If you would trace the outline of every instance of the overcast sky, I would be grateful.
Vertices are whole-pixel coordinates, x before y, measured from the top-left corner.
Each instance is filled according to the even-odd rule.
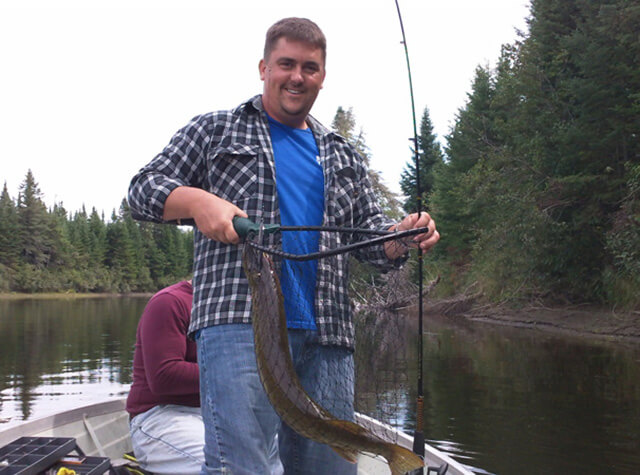
[[[32,170],[48,205],[61,201],[68,211],[95,207],[109,216],[125,196],[131,177],[164,147],[174,133],[196,115],[218,109],[229,109],[263,90],[258,71],[266,29],[277,20],[290,15],[311,18],[324,30],[328,42],[327,77],[311,114],[329,127],[338,107],[352,108],[373,156],[372,168],[382,171],[386,184],[398,192],[399,175],[411,156],[408,139],[413,133],[406,64],[394,0],[228,0],[3,0],[0,4],[0,187],[5,181],[14,200],[28,169]],[[454,122],[456,113],[465,103],[477,65],[495,65],[502,44],[515,42],[518,30],[526,30],[529,0],[400,0],[411,63],[418,121],[426,106],[441,142]]]

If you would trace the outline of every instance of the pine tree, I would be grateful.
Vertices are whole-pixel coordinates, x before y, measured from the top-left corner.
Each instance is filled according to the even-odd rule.
[[[468,262],[473,245],[477,238],[477,223],[483,212],[482,205],[477,199],[477,185],[474,167],[492,153],[498,145],[497,135],[493,126],[494,122],[492,101],[494,88],[490,71],[478,66],[466,106],[459,110],[454,127],[447,137],[447,161],[433,168],[433,193],[431,199],[438,222],[438,228],[443,236],[447,236],[446,249],[462,265]],[[442,247],[435,252],[444,252]]]
[[[76,260],[81,267],[86,268],[89,262],[89,258],[91,247],[89,232],[89,228],[86,210],[83,205],[82,209],[74,214],[72,219],[67,222],[68,234],[73,247]]]
[[[114,209],[110,222],[107,227],[107,244],[106,263],[116,280],[116,285],[119,291],[124,292],[129,292],[135,284],[136,268],[135,269],[136,253],[133,240],[129,234],[129,230],[122,216],[117,214]]]
[[[19,243],[15,236],[18,236],[19,228],[18,218],[16,205],[9,194],[6,181],[0,196],[0,264],[7,266],[12,266],[16,264],[20,253]]]
[[[418,138],[418,155],[420,174],[421,204],[421,210],[430,210],[429,197],[433,191],[434,183],[434,170],[443,163],[443,154],[440,145],[434,132],[428,109],[429,108],[425,108],[422,117],[420,127],[420,134]],[[406,213],[411,213],[416,212],[418,208],[417,195],[417,179],[415,159],[412,159],[406,166],[401,175],[400,187],[406,198],[403,207]]]
[[[152,283],[148,266],[145,257],[145,246],[139,225],[132,217],[130,209],[126,198],[123,198],[120,209],[120,217],[126,228],[131,241],[133,262],[131,264],[130,268],[134,272],[130,272],[128,276],[130,288],[133,290],[146,290],[152,287]]]
[[[30,169],[24,181],[20,187],[17,209],[19,224],[19,230],[18,234],[21,245],[21,256],[24,262],[37,268],[45,268],[51,258],[53,244],[51,232],[51,224],[46,207],[42,199],[42,194]]]
[[[596,301],[624,294],[632,296],[640,284],[615,277],[635,269],[637,238],[634,228],[634,171],[640,162],[640,71],[638,67],[640,15],[636,2],[621,0],[599,3],[570,0],[533,0],[529,22],[530,34],[514,45],[504,47],[496,71],[479,68],[466,106],[461,110],[447,142],[447,162],[436,173],[435,189],[432,200],[446,246],[439,246],[434,253],[445,252],[451,261],[459,260],[470,279],[480,279],[487,294],[497,298],[544,296],[580,301]]]
[[[78,262],[74,259],[74,255],[70,238],[68,231],[68,217],[67,212],[62,203],[55,203],[53,208],[49,214],[51,230],[52,243],[52,252],[49,267],[54,273],[59,270],[74,269]],[[58,279],[57,287],[64,285],[63,280]]]
[[[368,168],[368,177],[379,204],[387,215],[393,218],[398,218],[401,216],[399,200],[396,195],[385,185],[380,172],[375,170],[371,169],[371,155],[369,147],[366,145],[364,132],[361,128],[356,134],[356,120],[352,108],[346,111],[339,106],[332,122],[332,128],[352,145],[363,159],[365,164]]]
[[[94,268],[99,268],[103,267],[106,253],[106,226],[102,217],[98,213],[94,206],[88,221],[89,228],[90,262]]]
[[[529,140],[521,142],[518,151],[523,163],[541,177],[535,194],[537,206],[549,220],[537,242],[546,242],[546,259],[539,261],[539,272],[546,274],[554,293],[561,294],[571,299],[587,298],[594,300],[602,299],[602,276],[611,258],[607,252],[603,237],[615,224],[614,218],[625,196],[627,163],[638,162],[638,92],[640,88],[640,77],[637,58],[640,47],[634,34],[640,27],[640,15],[636,4],[623,0],[612,1],[605,4],[579,1],[537,0],[532,3],[531,37],[524,42],[519,55],[522,103],[515,123],[522,123],[521,130],[527,130]]]

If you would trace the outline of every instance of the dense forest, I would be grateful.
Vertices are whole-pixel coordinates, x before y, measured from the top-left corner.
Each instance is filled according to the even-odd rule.
[[[434,134],[427,107],[422,115],[418,143],[423,207],[435,216],[442,239],[426,260],[427,278],[442,277],[437,290],[443,294],[457,294],[474,287],[491,301],[599,303],[618,308],[640,307],[640,4],[637,0],[532,0],[527,32],[522,32],[518,41],[502,47],[494,67],[478,66],[466,103],[458,112],[449,134],[440,141]],[[108,221],[94,211],[69,213],[59,205],[46,209],[34,177],[29,172],[15,201],[8,194],[6,184],[0,199],[0,291],[113,291],[154,290],[190,273],[193,233],[175,227],[133,222],[125,201]],[[409,156],[400,184],[405,197],[403,203],[386,188],[378,172],[370,174],[386,210],[395,216],[416,210],[416,168]],[[355,144],[366,160],[370,158],[362,130],[358,133],[353,112],[339,108],[332,126]]]
[[[71,214],[59,203],[48,209],[44,203],[41,190],[30,170],[20,188],[17,200],[12,199],[5,183],[0,200],[0,292],[117,292],[154,291],[189,275],[192,265],[193,233],[174,226],[135,222],[131,217],[126,200],[123,200],[118,212],[114,211],[108,221],[94,209],[89,215],[84,209]]]
[[[640,302],[640,3],[636,0],[588,1],[584,0],[532,0],[527,32],[514,45],[504,45],[495,68],[478,67],[466,105],[460,109],[442,152],[434,137],[427,109],[422,117],[420,141],[421,178],[426,208],[435,215],[443,239],[434,251],[435,262],[430,271],[444,275],[439,290],[456,294],[473,285],[492,301],[592,302],[619,308],[638,308]],[[414,196],[415,167],[406,167],[401,183],[404,193]]]

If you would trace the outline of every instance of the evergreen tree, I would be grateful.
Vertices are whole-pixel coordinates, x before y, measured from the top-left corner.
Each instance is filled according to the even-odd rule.
[[[118,216],[114,211],[106,232],[107,242],[106,264],[111,271],[114,279],[114,284],[117,289],[122,292],[126,292],[131,291],[131,284],[135,282],[136,269],[135,268],[135,253],[134,244],[128,229],[121,216]]]
[[[439,143],[433,131],[433,127],[427,107],[425,109],[422,116],[420,127],[420,134],[418,138],[418,155],[420,174],[421,202],[420,210],[430,210],[429,198],[434,188],[434,170],[443,163],[443,154]],[[411,213],[416,212],[418,208],[417,195],[417,177],[415,160],[413,158],[406,166],[401,175],[400,187],[406,198],[403,207],[406,213]]]
[[[145,257],[145,247],[141,231],[138,223],[133,220],[127,200],[123,198],[120,209],[120,218],[124,224],[131,242],[132,255],[133,261],[130,266],[127,278],[129,285],[132,290],[145,290],[152,287],[152,283],[149,270]]]
[[[487,204],[478,198],[477,170],[485,167],[489,156],[495,152],[499,144],[497,133],[494,129],[493,98],[494,89],[491,74],[487,69],[478,67],[472,85],[472,91],[468,96],[468,101],[465,107],[459,110],[454,127],[447,137],[447,161],[434,168],[433,173],[433,193],[431,201],[438,220],[439,230],[443,236],[447,236],[446,249],[460,265],[468,264],[473,245],[477,238],[478,224]],[[435,252],[444,252],[442,248]]]
[[[400,203],[396,195],[385,185],[380,172],[375,170],[371,169],[371,153],[365,141],[365,134],[361,128],[356,134],[356,120],[352,108],[346,111],[339,106],[332,122],[332,128],[352,145],[363,159],[368,169],[368,177],[377,199],[383,210],[386,214],[393,218],[398,218],[401,216],[400,207]]]
[[[633,189],[635,167],[640,161],[639,144],[640,122],[638,111],[640,92],[637,32],[640,28],[640,10],[634,2],[617,0],[601,3],[577,1],[533,0],[531,11],[529,36],[512,46],[505,46],[495,73],[479,67],[467,105],[461,110],[448,141],[446,165],[437,170],[433,203],[446,244],[434,252],[445,253],[450,262],[459,262],[470,280],[479,279],[487,293],[496,298],[544,296],[580,301],[596,301],[640,289],[638,284],[624,289],[618,275],[628,275],[638,257],[632,250],[635,246]]]
[[[89,232],[90,264],[95,268],[99,268],[103,267],[105,259],[107,242],[106,239],[106,226],[103,219],[94,207],[88,220]]]
[[[72,219],[67,222],[67,226],[69,239],[73,246],[75,258],[80,266],[84,268],[88,265],[91,246],[87,215],[84,205],[82,209],[74,214]]]
[[[545,179],[540,180],[536,194],[537,205],[549,221],[538,241],[548,243],[546,259],[539,262],[539,270],[548,276],[553,292],[571,298],[598,300],[604,298],[602,287],[603,274],[610,259],[603,238],[614,223],[613,219],[625,195],[625,163],[638,161],[638,135],[637,95],[640,88],[638,69],[638,43],[631,32],[640,29],[639,13],[630,3],[622,0],[609,2],[605,5],[579,1],[536,0],[532,5],[531,33],[520,52],[520,72],[522,101],[519,116],[532,137],[519,151],[524,162]]]
[[[48,264],[52,254],[53,248],[51,225],[47,209],[42,199],[42,194],[30,169],[24,181],[20,187],[17,209],[19,224],[19,230],[18,234],[21,245],[21,255],[24,262],[37,268],[43,268]]]
[[[96,291],[103,292],[153,291],[189,276],[193,261],[193,231],[185,232],[176,227],[136,222],[132,219],[126,200],[122,202],[118,213],[114,212],[109,223],[93,208],[89,217],[84,206],[71,217],[61,203],[55,203],[52,209],[47,210],[33,174],[29,171],[21,187],[17,205],[10,197],[6,183],[0,198],[0,291]],[[157,245],[161,241],[165,252]]]
[[[0,196],[0,264],[7,266],[12,266],[16,263],[20,253],[19,243],[16,237],[19,231],[19,225],[16,205],[8,192],[7,184],[5,181],[2,193]]]
[[[69,235],[67,226],[68,220],[67,212],[62,203],[55,203],[53,209],[49,214],[51,226],[51,235],[53,243],[52,248],[52,252],[49,267],[53,269],[63,269],[68,266],[72,268],[78,264],[73,257],[72,246]],[[57,284],[64,286],[64,281],[61,281]]]

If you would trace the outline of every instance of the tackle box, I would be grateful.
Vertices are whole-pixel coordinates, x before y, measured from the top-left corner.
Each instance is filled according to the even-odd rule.
[[[108,458],[102,457],[86,457],[78,447],[74,438],[54,437],[22,437],[0,448],[0,475],[38,475],[52,468],[57,469],[52,473],[56,473],[58,468],[65,467],[74,470],[77,475],[101,475],[110,468],[110,462]],[[63,458],[73,452],[79,454],[72,463],[59,463]]]

